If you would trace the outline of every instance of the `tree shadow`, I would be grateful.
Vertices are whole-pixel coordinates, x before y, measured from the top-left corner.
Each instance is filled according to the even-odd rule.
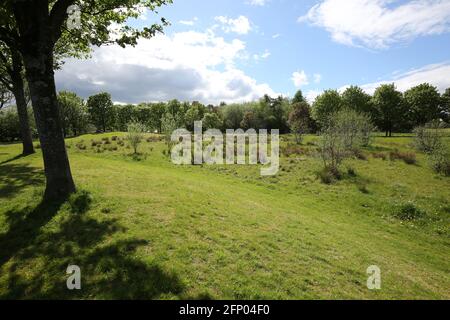
[[[18,193],[24,188],[28,186],[37,185],[43,184],[45,180],[44,175],[42,170],[25,164],[8,164],[10,163],[0,165],[0,174],[1,178],[0,187],[0,198],[8,198],[12,197]]]
[[[88,207],[82,210],[70,210],[70,204],[58,203],[48,204],[42,203],[36,207],[7,212],[8,231],[0,236],[0,288],[0,299],[154,299],[177,296],[183,293],[184,287],[176,274],[166,272],[156,263],[147,263],[136,257],[136,250],[142,246],[150,246],[147,241],[129,237],[115,219],[104,217],[96,219],[87,215]],[[82,289],[71,291],[67,289],[66,282],[68,276],[65,271],[69,265],[78,265],[81,269]]]

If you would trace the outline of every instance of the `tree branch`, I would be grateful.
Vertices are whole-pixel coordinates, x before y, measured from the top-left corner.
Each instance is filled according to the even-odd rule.
[[[60,38],[59,37],[61,33],[62,27],[62,26],[67,17],[67,9],[76,2],[74,1],[76,0],[58,0],[53,6],[51,11],[50,14],[50,23],[52,27],[53,39],[55,41]]]

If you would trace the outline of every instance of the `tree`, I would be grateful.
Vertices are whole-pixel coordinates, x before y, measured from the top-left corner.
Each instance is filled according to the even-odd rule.
[[[116,105],[113,107],[114,111],[115,116],[116,114],[115,120],[114,129],[123,132],[127,131],[127,127],[129,123],[133,120],[135,106],[133,105]]]
[[[303,102],[307,102],[307,100],[305,99],[301,90],[298,90],[294,96],[294,97],[291,102],[292,104],[303,103]]]
[[[58,100],[60,111],[60,116],[62,124],[63,133],[65,137],[72,133],[73,137],[87,132],[88,126],[88,114],[83,99],[72,92],[65,91],[61,91],[58,95]]]
[[[309,104],[305,101],[294,103],[292,112],[290,113],[288,123],[292,133],[295,135],[297,143],[301,143],[303,135],[309,132],[311,123],[311,112]]]
[[[245,130],[251,129],[255,129],[257,127],[258,123],[255,113],[252,111],[246,111],[240,124],[240,127]]]
[[[440,108],[441,98],[437,88],[427,83],[425,83],[414,87],[406,91],[404,95],[405,101],[407,104],[409,112],[413,126],[418,126],[423,125],[427,123],[440,117]]]
[[[110,94],[105,92],[89,97],[87,103],[87,108],[91,118],[92,123],[95,125],[98,131],[106,132],[107,130],[111,128],[114,122],[113,105]]]
[[[350,109],[360,113],[365,113],[373,116],[373,109],[372,105],[371,96],[363,91],[360,87],[356,86],[351,86],[345,90],[342,94],[342,104],[344,108]]]
[[[64,38],[68,48],[72,45],[76,48],[88,47],[92,44],[97,46],[107,43],[116,43],[123,47],[130,44],[135,45],[139,37],[149,38],[161,31],[166,22],[163,18],[161,24],[157,24],[141,29],[137,29],[126,24],[127,18],[139,16],[143,8],[153,11],[160,6],[172,2],[168,0],[157,0],[87,1],[65,0],[4,0],[0,12],[0,40],[10,47],[19,51],[23,59],[43,155],[46,180],[46,187],[44,198],[48,200],[64,198],[76,190],[70,168],[59,116],[54,77],[54,51],[59,39]],[[81,18],[76,25],[77,29],[65,28],[69,6],[78,5]],[[111,24],[116,24],[120,28],[110,28]],[[114,31],[114,38],[110,36]]]
[[[194,128],[194,122],[196,121],[200,121],[203,119],[205,112],[206,111],[204,106],[198,103],[194,102],[193,102],[191,106],[187,111],[185,115],[185,124],[187,129],[192,131]],[[174,121],[177,123],[175,117],[171,114]]]
[[[5,142],[11,142],[16,140],[21,137],[19,119],[17,111],[9,107],[7,107],[0,111],[0,141]]]
[[[440,111],[440,115],[441,119],[448,123],[450,122],[450,88],[447,88],[441,97]]]
[[[384,130],[387,136],[391,137],[393,130],[402,128],[402,126],[406,119],[405,118],[406,111],[402,93],[396,90],[395,84],[384,84],[377,88],[373,97],[373,102],[376,114],[376,118],[375,121],[379,129]]]
[[[18,51],[10,48],[0,41],[0,82],[2,85],[2,97],[5,97],[4,92],[9,90],[13,95],[16,104],[22,143],[22,155],[29,155],[35,153],[34,149],[29,121],[27,106],[27,101],[25,91],[25,86],[23,74],[23,66],[22,59]]]
[[[203,128],[207,129],[220,129],[222,126],[222,121],[216,113],[207,113],[203,118],[202,122]]]
[[[235,130],[240,128],[241,121],[243,120],[244,114],[245,113],[244,108],[242,105],[235,104],[232,104],[228,105],[222,106],[222,112],[224,121],[224,125],[226,129],[235,129]]]
[[[13,97],[13,96],[9,89],[4,85],[0,81],[0,110],[6,105],[12,101]]]
[[[139,144],[141,143],[144,137],[144,133],[146,132],[146,128],[145,125],[139,122],[134,121],[134,122],[129,123],[127,127],[128,134],[127,135],[127,139],[132,147],[136,156],[137,153]]]
[[[326,128],[331,115],[341,110],[343,105],[342,99],[337,90],[326,90],[325,92],[318,96],[313,104],[313,117],[317,122],[317,123],[321,129]]]

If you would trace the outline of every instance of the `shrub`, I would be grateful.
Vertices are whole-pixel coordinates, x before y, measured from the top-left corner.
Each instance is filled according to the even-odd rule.
[[[116,136],[114,136],[110,139],[113,141],[117,141],[118,139],[118,137]]]
[[[416,154],[412,152],[408,152],[401,155],[403,160],[406,164],[413,165],[417,163],[417,161]]]
[[[347,170],[348,175],[351,177],[356,177],[357,175],[356,170],[352,167],[348,167]]]
[[[380,152],[376,153],[374,153],[372,154],[373,158],[378,159],[387,160],[387,156],[388,157],[386,153]]]
[[[95,147],[101,144],[102,143],[95,140],[92,140],[91,145],[93,147]]]
[[[327,184],[331,184],[337,180],[341,179],[341,175],[339,171],[333,168],[327,167],[325,167],[317,173],[318,178],[320,179],[322,183]]]
[[[419,219],[425,216],[425,212],[419,208],[412,202],[411,201],[409,202],[398,205],[394,213],[394,216],[398,219],[405,221],[412,221],[418,219]]]
[[[369,189],[368,191],[367,184],[364,182],[359,182],[357,185],[358,190],[362,193],[365,194],[369,194]]]
[[[434,121],[424,126],[415,128],[414,130],[415,136],[414,144],[417,149],[428,154],[432,153],[433,151],[442,147],[443,143],[442,138],[442,134],[440,130],[440,125],[438,121]]]
[[[139,122],[132,122],[130,123],[129,123],[127,128],[128,130],[127,139],[129,142],[134,151],[134,154],[137,154],[138,147],[144,137],[144,134],[146,131],[145,125]]]
[[[292,155],[298,155],[303,153],[303,149],[299,146],[294,144],[288,144],[288,145],[282,148],[282,154],[287,157],[289,157]]]
[[[389,156],[391,161],[399,160],[403,160],[406,164],[410,164],[410,165],[418,163],[417,162],[416,154],[412,152],[401,152],[397,150],[390,152]]]
[[[339,172],[339,167],[344,160],[356,152],[366,161],[367,157],[357,150],[366,143],[368,143],[363,136],[369,131],[371,136],[371,129],[369,130],[372,126],[368,117],[351,110],[344,110],[339,112],[332,114],[327,121],[327,126],[322,134],[321,144],[319,149],[324,164],[324,168],[330,168],[335,172]]]
[[[77,143],[76,146],[79,150],[86,150],[87,148],[85,144],[83,144],[85,143],[81,141]]]
[[[432,168],[436,173],[441,174],[445,176],[450,176],[450,155],[444,146],[442,146],[437,149],[433,150],[433,152],[429,155],[428,159],[430,164]]]
[[[352,151],[355,157],[356,158],[360,160],[366,161],[367,159],[366,153],[365,155],[360,149],[356,149],[352,150]]]

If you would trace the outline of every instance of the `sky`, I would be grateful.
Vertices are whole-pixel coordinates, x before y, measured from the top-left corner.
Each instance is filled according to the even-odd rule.
[[[89,60],[69,59],[56,75],[57,89],[74,91],[84,98],[102,91],[108,91],[116,103],[138,103],[178,99],[182,101],[199,101],[205,104],[232,103],[256,100],[265,94],[291,96],[300,89],[310,101],[326,89],[344,90],[348,85],[358,85],[371,94],[381,83],[395,83],[401,92],[426,81],[431,83],[442,92],[450,86],[450,0],[213,0],[174,0],[173,4],[159,9],[158,15],[146,10],[139,19],[128,22],[137,27],[151,24],[162,16],[169,20],[171,25],[165,28],[165,33],[150,39],[140,40],[137,46],[123,49],[115,46],[96,48]]]

